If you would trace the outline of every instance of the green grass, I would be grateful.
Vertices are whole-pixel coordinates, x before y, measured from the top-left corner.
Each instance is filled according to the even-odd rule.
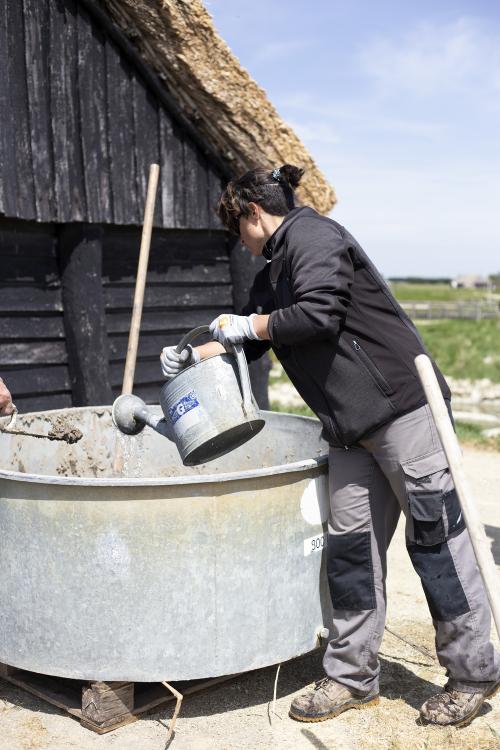
[[[390,283],[391,292],[396,296],[399,301],[443,301],[478,300],[485,299],[492,296],[487,290],[465,289],[453,289],[450,285],[444,284],[412,284],[400,282]]]
[[[500,451],[500,437],[494,437],[488,438],[482,434],[482,428],[477,425],[456,421],[456,429],[459,440],[461,444],[489,450]]]
[[[457,378],[467,378],[473,380],[487,378],[496,383],[500,383],[500,319],[476,321],[470,320],[455,320],[415,321],[426,345],[442,371],[447,375]]]

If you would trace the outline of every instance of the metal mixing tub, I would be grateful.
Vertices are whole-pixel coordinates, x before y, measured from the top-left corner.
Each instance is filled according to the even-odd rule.
[[[94,407],[38,413],[19,418],[17,427],[47,432],[58,417],[78,427],[85,436],[75,446],[0,433],[0,662],[39,673],[89,680],[159,681],[202,678],[235,673],[280,662],[314,649],[319,630],[330,623],[330,607],[322,552],[328,509],[326,444],[321,440],[319,422],[310,418],[265,412],[266,426],[258,436],[231,454],[203,466],[183,468],[174,444],[148,428],[135,438],[118,435],[111,422],[110,407]],[[113,456],[120,445],[126,454],[123,475],[112,476]]]

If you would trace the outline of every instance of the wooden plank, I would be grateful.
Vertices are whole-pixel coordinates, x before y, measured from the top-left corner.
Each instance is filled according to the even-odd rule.
[[[139,343],[138,358],[158,358],[163,347],[167,346],[176,345],[180,340],[182,336],[188,329],[186,329],[178,332],[172,331],[167,331],[159,333],[142,332]],[[119,361],[124,362],[126,357],[127,345],[128,338],[125,334],[119,335],[114,334],[108,337],[110,357],[110,361]],[[197,345],[211,339],[207,336],[205,339],[200,337]]]
[[[62,311],[62,307],[61,292],[59,288],[39,286],[30,286],[21,284],[14,286],[8,286],[0,285],[0,312],[57,312]]]
[[[76,25],[77,8],[75,0],[64,0],[64,3],[50,1],[50,84],[51,124],[55,178],[55,191],[58,222],[80,221],[85,219],[87,212],[83,179],[83,162],[79,130],[78,105],[78,55]]]
[[[12,214],[12,204],[15,200],[16,185],[15,180],[15,171],[8,169],[10,156],[13,146],[14,128],[0,127],[0,214]],[[8,79],[6,74],[8,62],[8,40],[7,17],[6,13],[0,13],[0,70],[4,72],[0,77],[0,113],[8,112],[10,99],[9,92]]]
[[[159,357],[149,360],[138,360],[136,364],[136,368],[134,376],[134,394],[136,391],[136,385],[147,384],[158,384],[158,388],[165,382],[161,372]],[[115,388],[121,384],[123,379],[123,363],[111,362],[109,368],[109,375],[112,388]],[[9,382],[6,377],[5,382]]]
[[[44,259],[56,259],[56,238],[54,226],[45,226],[32,222],[4,219],[0,217],[0,256],[7,255],[18,255],[35,259],[37,263]]]
[[[53,168],[50,115],[49,84],[49,3],[38,0],[23,0],[28,103],[31,114],[29,119],[36,213],[37,221],[53,221],[55,213],[54,196],[54,172]]]
[[[160,197],[162,209],[163,227],[172,227],[175,225],[174,194],[175,178],[174,180],[174,130],[171,118],[163,107],[159,107],[159,114],[160,169]]]
[[[165,262],[152,262],[148,270],[147,279],[147,284],[155,283],[159,284],[170,283],[197,284],[201,283],[214,284],[230,284],[229,264],[226,260],[201,265],[181,264],[170,265],[166,259]],[[111,286],[118,283],[123,284],[135,284],[137,265],[136,259],[120,259],[116,258],[114,268],[110,262],[103,273],[103,284]]]
[[[11,340],[29,338],[65,339],[65,334],[62,314],[33,317],[22,314],[17,315],[0,316],[0,339],[5,343],[6,340]]]
[[[150,257],[152,263],[167,256],[169,261],[192,262],[225,259],[229,258],[226,232],[180,230],[176,229],[168,230],[155,229],[152,238]],[[120,259],[126,256],[137,258],[140,244],[141,232],[140,228],[124,227],[111,227],[105,226],[103,240],[104,265],[110,256]]]
[[[10,283],[19,284],[38,284],[57,285],[59,281],[59,270],[57,265],[55,256],[50,256],[42,263],[37,259],[30,257],[25,257],[18,255],[7,255],[0,252],[1,274],[2,283],[6,285]]]
[[[142,79],[134,75],[132,88],[133,94],[133,107],[136,160],[136,175],[137,197],[141,217],[143,216],[146,199],[148,177],[150,165],[154,163],[159,164],[160,159],[159,146],[158,119],[158,105],[143,83]],[[155,205],[154,226],[162,226],[162,203],[157,197]]]
[[[24,27],[23,8],[21,2],[8,2],[3,10],[7,21],[7,67],[1,73],[6,76],[9,92],[9,103],[6,111],[11,127],[6,128],[13,131],[10,141],[11,151],[5,154],[5,164],[4,171],[14,171],[16,175],[9,180],[11,188],[16,186],[9,212],[10,214],[29,219],[36,218],[34,188],[29,127],[29,113],[26,78],[26,63],[24,51]]]
[[[74,226],[69,225],[63,229],[60,235],[60,250],[62,295],[69,367],[74,406],[108,403],[110,399],[110,388],[107,369],[108,355],[103,293],[101,281],[102,267],[102,232],[101,227],[81,224]]]
[[[134,395],[136,395],[148,404],[159,404],[159,393],[161,388],[165,381],[162,379],[152,384],[144,385],[134,382]],[[121,385],[118,384],[112,388],[113,400],[117,398],[121,393]]]
[[[70,391],[57,392],[51,393],[39,393],[22,396],[16,393],[16,389],[12,389],[12,393],[19,412],[24,414],[29,412],[42,411],[54,409],[72,408],[72,400]],[[9,380],[9,388],[11,388],[11,383]]]
[[[83,166],[87,212],[86,221],[91,222],[113,222],[113,217],[110,202],[109,160],[108,154],[107,133],[106,73],[105,66],[105,37],[89,16],[81,3],[78,7],[77,24],[78,56],[78,87],[80,128],[82,144]]]
[[[230,285],[181,286],[171,286],[164,284],[155,286],[150,285],[146,288],[144,298],[144,308],[169,308],[176,307],[180,308],[207,307],[227,307],[232,305],[232,289]],[[131,285],[104,287],[105,310],[118,309],[131,309],[135,287]]]
[[[108,125],[111,183],[114,223],[119,224],[139,224],[141,219],[138,208],[136,185],[136,174],[133,113],[131,105],[132,97],[132,75],[129,65],[113,42],[107,39],[105,44],[106,60]]]
[[[206,163],[196,147],[188,138],[184,142],[184,173],[186,208],[186,223],[189,228],[202,228],[207,227],[209,222],[208,215],[208,179]]]
[[[141,322],[141,334],[147,331],[158,332],[168,331],[182,333],[200,325],[209,324],[218,314],[231,311],[233,306],[219,307],[182,310],[162,311],[156,310],[152,311],[144,310]],[[116,311],[106,311],[106,322],[108,334],[128,333],[130,325],[130,312]]]
[[[15,128],[2,126],[0,130],[0,212],[10,216],[15,216],[17,212],[17,175],[12,163],[12,156],[15,152]],[[0,77],[0,113],[11,113],[11,98],[9,74],[9,38],[11,34],[8,14],[3,11],[0,15],[0,69],[2,73]]]
[[[224,228],[216,212],[217,205],[223,189],[221,178],[211,169],[208,170],[208,224],[210,228],[220,230]]]
[[[81,683],[75,680],[63,679],[7,667],[10,671],[5,678],[8,682],[17,686],[73,715],[77,716],[81,714]]]
[[[118,724],[122,725],[128,718],[133,720],[134,698],[134,682],[94,682],[82,689],[82,719],[101,728],[112,727]]]
[[[0,366],[5,367],[24,364],[28,365],[49,364],[67,364],[67,357],[66,344],[63,342],[41,341],[33,340],[32,341],[20,343],[8,343],[2,342],[0,345]]]
[[[187,227],[186,218],[186,201],[185,178],[184,148],[182,135],[178,128],[174,126],[172,146],[172,157],[174,180],[174,227],[183,228]]]
[[[70,392],[70,382],[68,368],[66,365],[49,365],[51,366],[25,367],[20,367],[14,368],[11,366],[2,368],[2,376],[15,398],[55,392]]]

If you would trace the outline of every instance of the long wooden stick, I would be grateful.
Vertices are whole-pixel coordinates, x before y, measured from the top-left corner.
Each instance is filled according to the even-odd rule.
[[[152,231],[154,211],[159,174],[159,165],[151,164],[149,172],[148,184],[143,227],[141,241],[132,315],[122,390],[122,394],[132,394],[142,313]]]
[[[427,356],[422,354],[415,358],[415,364],[431,410],[448,462],[450,470],[460,502],[462,511],[469,533],[479,569],[483,579],[497,631],[500,638],[500,585],[491,549],[482,523],[480,518],[475,500],[467,481],[463,468],[461,450],[448,413],[431,361]]]

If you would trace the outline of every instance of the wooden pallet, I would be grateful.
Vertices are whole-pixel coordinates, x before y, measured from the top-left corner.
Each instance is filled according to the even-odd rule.
[[[35,696],[54,705],[81,721],[82,726],[99,734],[103,734],[136,721],[140,715],[174,699],[174,695],[168,691],[162,683],[107,682],[93,682],[48,676],[19,669],[0,663],[0,678],[25,690]],[[233,679],[238,675],[171,683],[183,696],[195,693],[223,682]]]

